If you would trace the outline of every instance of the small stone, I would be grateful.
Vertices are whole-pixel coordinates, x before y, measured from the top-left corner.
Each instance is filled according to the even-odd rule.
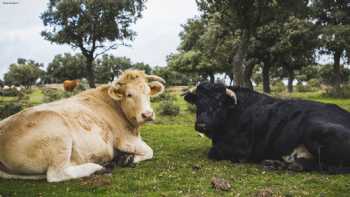
[[[269,189],[264,189],[257,192],[255,196],[256,197],[272,197],[273,195],[273,194],[272,190],[268,188]]]
[[[215,177],[213,177],[211,181],[212,187],[216,189],[216,190],[229,191],[231,189],[231,185],[230,185],[229,181],[226,180],[221,178]]]

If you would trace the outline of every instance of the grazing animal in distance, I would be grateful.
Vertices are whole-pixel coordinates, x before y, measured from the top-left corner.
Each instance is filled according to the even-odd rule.
[[[63,82],[64,90],[67,91],[72,92],[78,85],[79,87],[80,81],[81,80],[66,80]]]
[[[144,123],[155,119],[155,114],[150,103],[150,97],[157,96],[164,91],[164,79],[153,75],[146,75],[143,71],[135,70],[126,70],[112,85],[104,85],[95,89],[91,89],[69,98],[46,104],[42,104],[25,110],[0,121],[0,177],[5,178],[28,179],[45,179],[49,182],[57,182],[89,176],[94,173],[104,169],[102,165],[114,159],[116,150],[134,155],[126,158],[135,163],[153,158],[153,150],[142,140],[139,129]]]
[[[335,105],[303,100],[279,99],[244,88],[238,87],[227,87],[222,84],[202,83],[193,91],[185,94],[185,100],[197,106],[195,129],[209,137],[212,141],[212,146],[208,154],[209,159],[220,160],[229,160],[233,162],[262,162],[266,169],[287,169],[295,171],[326,171],[334,173],[348,173],[350,168],[350,113]]]

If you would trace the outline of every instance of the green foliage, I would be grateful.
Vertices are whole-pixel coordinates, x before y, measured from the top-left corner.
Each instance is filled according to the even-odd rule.
[[[274,81],[272,85],[272,91],[278,93],[284,92],[286,89],[286,87],[282,81],[278,80],[276,81]]]
[[[68,44],[75,48],[79,48],[82,54],[86,59],[86,76],[89,82],[90,87],[95,87],[95,75],[94,77],[95,68],[94,61],[97,56],[117,47],[119,45],[118,41],[125,45],[125,42],[133,40],[135,32],[131,30],[131,24],[135,23],[137,19],[141,17],[142,10],[143,12],[145,0],[134,0],[122,1],[118,0],[98,1],[83,0],[79,1],[67,1],[51,0],[48,5],[48,9],[41,15],[44,25],[49,27],[41,33],[44,38],[52,42],[59,44]]]
[[[299,92],[311,92],[312,90],[311,86],[310,86],[307,84],[304,85],[303,83],[299,82],[298,82],[296,86],[296,90]]]
[[[64,98],[64,92],[60,90],[54,89],[46,88],[42,90],[42,91],[44,95],[44,103],[52,102]]]
[[[175,116],[179,115],[180,111],[180,107],[177,105],[176,104],[173,100],[163,100],[165,101],[161,101],[158,108],[158,112],[162,115]]]
[[[43,75],[44,71],[39,68],[43,65],[41,64],[36,63],[32,60],[18,59],[18,63],[10,65],[8,72],[4,74],[4,78],[5,84],[10,85],[22,85],[26,87],[27,88],[29,88],[36,83],[37,80]]]
[[[161,77],[164,79],[165,79],[167,85],[186,85],[193,84],[200,79],[198,79],[199,76],[195,74],[191,74],[189,73],[176,71],[176,70],[169,67],[155,67],[152,72],[152,73]]]
[[[0,96],[14,97],[19,95],[20,93],[21,95],[20,91],[19,91],[15,88],[11,88],[7,89],[0,89]]]
[[[23,109],[21,103],[15,102],[10,102],[6,103],[1,103],[0,106],[0,120],[1,120],[10,116],[21,111]]]
[[[164,93],[156,97],[152,97],[151,100],[153,102],[168,101],[175,101],[178,99],[175,96],[171,95],[171,94],[167,89]]]
[[[80,79],[84,77],[86,68],[85,65],[85,61],[86,61],[84,56],[80,54],[72,55],[69,53],[65,53],[62,55],[56,55],[53,60],[49,64],[47,68],[47,72],[45,78],[45,82],[48,83],[61,83],[65,80],[71,80]]]
[[[342,86],[338,89],[334,88],[334,87],[326,89],[326,92],[324,94],[325,97],[336,98],[345,98],[349,99],[350,97],[350,85],[346,85]]]
[[[335,73],[332,65],[326,64],[327,65],[322,65],[319,71],[319,73],[320,79],[322,83],[328,85],[335,86],[336,78],[337,77]],[[341,75],[340,75],[342,83],[348,83],[350,80],[350,69],[348,68],[343,68],[341,71]]]
[[[192,113],[195,113],[197,111],[196,106],[197,105],[189,104],[188,102],[187,106],[187,110]]]

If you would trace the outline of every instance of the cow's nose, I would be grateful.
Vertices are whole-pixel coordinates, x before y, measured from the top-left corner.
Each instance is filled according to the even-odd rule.
[[[142,118],[145,120],[152,120],[153,118],[154,113],[149,111],[147,112],[142,113]]]
[[[197,127],[195,129],[199,131],[205,131],[207,126],[206,125],[205,123],[196,123],[195,127]]]

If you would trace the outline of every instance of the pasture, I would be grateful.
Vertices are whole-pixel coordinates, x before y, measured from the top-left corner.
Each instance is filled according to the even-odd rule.
[[[318,173],[297,173],[285,171],[265,171],[260,165],[252,164],[236,164],[226,161],[211,161],[207,159],[207,152],[211,144],[207,138],[199,137],[194,129],[194,114],[189,111],[187,103],[181,98],[178,91],[174,92],[176,105],[180,106],[180,114],[176,116],[165,116],[157,114],[157,121],[144,126],[141,131],[143,138],[153,149],[156,155],[153,160],[142,162],[134,167],[118,167],[113,170],[112,174],[98,175],[88,178],[60,183],[50,184],[43,181],[0,180],[0,196],[131,196],[187,196],[191,197],[200,196],[327,196],[349,196],[350,186],[350,175],[330,175]],[[282,96],[307,99],[336,104],[350,111],[350,100],[324,98],[321,92],[309,92],[307,93],[297,93]],[[228,191],[218,191],[211,186],[212,177],[219,177],[229,181],[232,188]],[[35,88],[29,95],[29,102],[35,105],[43,102],[44,97],[40,89]],[[9,101],[15,99],[10,97],[2,97],[0,101]],[[161,101],[153,102],[155,109],[157,109]]]

